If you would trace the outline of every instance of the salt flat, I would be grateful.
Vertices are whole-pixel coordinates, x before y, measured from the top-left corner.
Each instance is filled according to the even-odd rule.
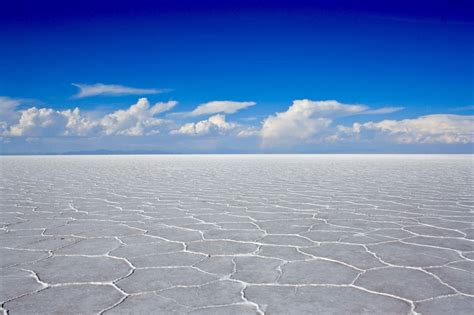
[[[473,156],[372,155],[228,155],[170,156],[99,156],[1,157],[0,270],[0,301],[4,314],[69,314],[73,313],[140,314],[256,314],[350,313],[355,314],[468,314],[474,310],[474,237]]]

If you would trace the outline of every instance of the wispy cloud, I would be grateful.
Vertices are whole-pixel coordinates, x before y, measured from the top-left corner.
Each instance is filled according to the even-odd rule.
[[[19,98],[14,98],[6,96],[0,96],[0,122],[10,123],[16,120],[19,116],[18,110],[21,106],[37,104],[42,104],[42,102],[33,99]]]
[[[18,106],[21,104],[21,100],[4,96],[0,96],[0,116],[3,116],[4,114],[13,110]]]
[[[382,107],[384,108],[380,108],[371,110],[364,111],[362,114],[378,115],[379,114],[388,114],[404,110],[404,107]]]
[[[468,105],[467,106],[457,107],[450,110],[452,111],[467,111],[474,110],[474,105]]]
[[[215,114],[219,113],[230,114],[236,113],[238,111],[245,108],[256,105],[255,102],[248,101],[244,102],[228,101],[214,101],[203,104],[201,104],[188,114],[191,116],[195,116]]]
[[[106,84],[98,83],[90,85],[86,84],[76,84],[71,84],[79,89],[78,93],[72,96],[72,98],[76,99],[95,96],[111,96],[134,95],[144,95],[165,93],[171,91],[168,89],[161,89],[149,88],[149,89],[129,87],[120,85]]]

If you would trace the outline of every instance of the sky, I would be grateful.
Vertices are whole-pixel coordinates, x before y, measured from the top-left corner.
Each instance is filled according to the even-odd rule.
[[[210,1],[87,1],[78,2],[17,0],[0,3],[0,154],[92,153],[96,152],[161,153],[473,153],[474,131],[474,4],[471,0],[435,1],[353,1],[345,0],[323,1]]]

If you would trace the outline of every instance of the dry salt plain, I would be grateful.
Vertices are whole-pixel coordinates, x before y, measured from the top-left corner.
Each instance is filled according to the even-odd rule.
[[[169,314],[364,314],[472,314],[474,306],[473,156],[366,156],[362,155],[320,156],[205,156],[113,156],[1,157],[0,303],[2,312],[12,314],[148,314],[152,313]]]

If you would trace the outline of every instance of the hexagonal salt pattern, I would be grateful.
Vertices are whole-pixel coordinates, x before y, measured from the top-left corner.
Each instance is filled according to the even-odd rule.
[[[0,157],[2,172],[0,179],[0,311],[10,314],[152,314],[439,314],[471,314],[474,307],[474,237],[473,158],[469,156],[289,156],[138,156]]]

